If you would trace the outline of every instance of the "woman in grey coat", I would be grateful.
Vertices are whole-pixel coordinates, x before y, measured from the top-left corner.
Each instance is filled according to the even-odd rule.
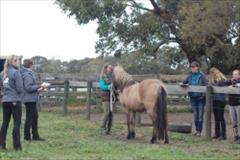
[[[31,59],[25,59],[24,62],[23,66],[21,69],[21,74],[23,79],[24,91],[23,98],[22,100],[25,105],[26,109],[26,118],[24,128],[24,139],[27,140],[45,140],[41,138],[40,138],[38,130],[38,115],[37,106],[38,94],[40,90],[44,89],[44,86],[39,84],[37,84],[37,82],[33,72],[31,68],[32,68],[33,63]],[[30,131],[32,128],[32,135],[31,137]]]
[[[6,137],[7,131],[11,117],[12,114],[13,120],[13,130],[12,134],[13,138],[13,146],[15,150],[21,150],[20,133],[21,116],[22,112],[21,107],[21,96],[23,92],[23,83],[21,75],[19,71],[19,57],[14,55],[10,55],[12,56],[8,56],[6,60],[4,65],[3,78],[3,95],[2,99],[3,109],[3,120],[0,132],[0,149],[6,149]]]

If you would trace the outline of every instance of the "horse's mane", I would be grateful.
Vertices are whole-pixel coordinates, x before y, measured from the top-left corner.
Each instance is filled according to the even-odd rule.
[[[124,88],[124,87],[132,84],[135,83],[135,82],[132,77],[132,76],[127,73],[121,66],[115,66],[113,72],[115,81],[117,82],[120,88]]]

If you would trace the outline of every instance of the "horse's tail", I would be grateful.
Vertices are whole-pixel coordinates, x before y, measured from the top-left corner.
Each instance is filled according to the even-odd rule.
[[[158,96],[156,100],[155,107],[156,115],[155,124],[157,137],[160,140],[164,140],[165,136],[165,131],[167,128],[167,94],[164,88],[162,87],[160,87],[158,91]]]

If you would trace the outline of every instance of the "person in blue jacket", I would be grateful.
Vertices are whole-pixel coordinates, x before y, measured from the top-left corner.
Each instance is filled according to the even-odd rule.
[[[99,87],[101,91],[102,107],[103,105],[104,110],[104,114],[101,127],[102,133],[107,135],[110,133],[112,124],[112,116],[110,112],[110,91],[112,80],[112,74],[113,68],[111,65],[105,64],[102,69],[100,76],[99,83]]]
[[[21,75],[19,69],[20,64],[19,57],[15,55],[11,55],[6,58],[6,60],[4,65],[3,76],[3,90],[2,105],[3,120],[0,132],[0,149],[6,149],[6,137],[7,131],[11,117],[12,114],[13,120],[13,130],[12,134],[13,138],[13,146],[16,151],[18,151],[22,149],[20,138],[20,133],[21,117],[22,113],[21,104],[21,96],[23,92],[23,83]]]
[[[203,118],[205,102],[205,94],[196,92],[189,92],[189,94],[191,105],[193,110],[195,127],[196,131],[194,134],[196,136],[201,136],[201,134],[203,126]],[[191,72],[190,73],[182,83],[183,84],[192,85],[205,86],[207,85],[207,81],[206,77],[200,70],[200,65],[198,62],[194,61],[190,64],[191,68]]]
[[[31,140],[35,140],[42,141],[45,139],[41,138],[40,138],[38,130],[38,115],[37,104],[39,91],[43,90],[45,88],[42,85],[37,83],[36,78],[33,71],[32,70],[33,63],[31,59],[25,59],[23,65],[23,66],[20,71],[23,79],[24,91],[23,97],[22,100],[25,105],[26,111],[26,116],[24,128],[24,139],[29,141]],[[31,137],[30,130],[32,130],[32,135]]]
[[[222,140],[226,139],[226,125],[224,115],[224,109],[226,105],[225,96],[225,94],[219,93],[215,93],[213,96],[213,110],[215,122],[215,134],[213,138],[215,139]],[[210,83],[214,86],[219,86],[218,82],[225,81],[227,80],[226,78],[217,68],[213,67],[209,70],[210,78]]]

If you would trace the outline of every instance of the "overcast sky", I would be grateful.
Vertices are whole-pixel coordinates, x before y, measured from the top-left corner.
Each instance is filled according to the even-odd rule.
[[[91,23],[87,25],[79,26],[74,18],[68,18],[56,4],[54,4],[54,0],[0,0],[1,25],[0,32],[0,55],[16,54],[25,56],[23,58],[29,58],[36,55],[44,56],[48,58],[52,58],[64,60],[78,59],[82,59],[86,57],[96,57],[95,49],[94,47],[98,37],[96,33],[97,23]]]

